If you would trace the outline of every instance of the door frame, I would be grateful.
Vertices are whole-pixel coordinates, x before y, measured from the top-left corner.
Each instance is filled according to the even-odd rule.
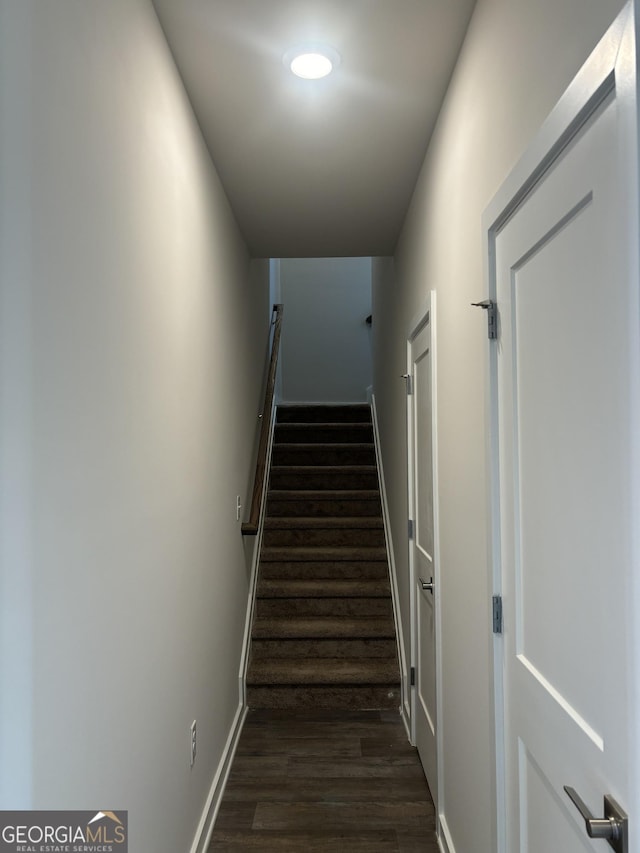
[[[499,232],[535,185],[561,154],[604,98],[615,91],[621,125],[618,157],[628,171],[630,191],[627,202],[629,287],[633,294],[636,321],[635,340],[640,350],[640,248],[637,237],[640,232],[638,146],[638,109],[636,47],[640,0],[629,0],[589,57],[484,212],[482,219],[485,288],[489,299],[496,301],[496,239]],[[492,625],[491,613],[492,595],[502,595],[503,579],[500,546],[500,508],[498,426],[498,358],[500,318],[498,304],[498,339],[487,346],[486,371],[488,378],[485,400],[487,479],[489,514],[487,536],[491,586],[488,597],[488,625]],[[508,853],[506,846],[505,747],[504,713],[505,701],[503,676],[504,650],[502,635],[490,633],[492,673],[494,779],[493,784],[496,808],[493,818],[497,853]],[[635,554],[632,599],[629,606],[636,614],[640,613],[640,534],[639,530],[634,545]],[[640,510],[640,445],[629,462],[633,475],[631,500],[636,516]],[[633,423],[640,427],[640,365],[635,362],[630,390]],[[640,658],[640,620],[636,618],[630,623],[630,672],[636,671]],[[640,738],[634,738],[629,764],[633,768],[632,795],[640,792]],[[637,704],[640,681],[637,676],[630,692],[630,700]]]
[[[435,658],[437,790],[433,795],[437,805],[438,817],[443,811],[443,734],[442,711],[441,596],[441,581],[439,535],[439,495],[438,476],[437,357],[436,290],[431,290],[410,324],[406,345],[406,370],[408,375],[412,375],[412,346],[418,335],[428,323],[430,327],[431,373],[431,417],[432,439],[431,443],[433,482],[434,563],[433,567],[435,628],[434,632]],[[407,452],[407,484],[408,518],[415,520],[415,474],[413,412],[413,394],[406,393]],[[407,537],[410,592],[410,667],[417,672],[418,648],[416,570],[412,541]],[[416,744],[416,718],[417,684],[409,687],[410,699],[410,735],[412,745]],[[439,835],[439,818],[437,827]]]

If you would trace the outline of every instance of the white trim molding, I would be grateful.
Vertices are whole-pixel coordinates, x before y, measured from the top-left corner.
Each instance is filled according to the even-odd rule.
[[[445,818],[442,814],[438,819],[438,828],[437,839],[438,845],[442,853],[456,853],[448,826]]]
[[[214,776],[203,812],[189,853],[206,853],[209,846],[218,812],[221,804],[228,778],[248,709],[243,704],[239,704],[217,769]]]

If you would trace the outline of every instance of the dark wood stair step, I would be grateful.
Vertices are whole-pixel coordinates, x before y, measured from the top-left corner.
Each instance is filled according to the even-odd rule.
[[[268,492],[266,512],[267,517],[290,517],[313,516],[317,517],[356,516],[381,517],[382,509],[379,491],[375,489],[349,490],[344,489],[306,490],[301,489],[295,490],[273,489]]]
[[[383,530],[383,523],[382,518],[372,517],[361,517],[354,517],[276,517],[265,519],[265,530],[271,530],[320,529],[327,530],[344,529],[356,529]]]
[[[287,579],[298,580],[310,579],[315,580],[360,580],[389,579],[389,574],[387,560],[379,560],[333,561],[329,560],[319,561],[283,561],[262,562],[260,568],[260,577],[264,580],[283,580]]]
[[[332,547],[352,550],[358,547],[383,547],[385,542],[384,529],[354,527],[348,528],[305,528],[297,528],[265,529],[263,539],[264,547]]]
[[[392,617],[392,607],[391,598],[360,598],[257,598],[255,604],[255,613],[257,618],[266,617],[304,616],[327,617],[336,616],[359,617]]]
[[[333,405],[326,404],[310,405],[299,404],[288,406],[277,406],[276,423],[306,423],[371,422],[371,407],[367,404],[355,404]]]
[[[323,444],[344,443],[373,443],[373,426],[369,423],[345,423],[281,423],[275,425],[274,440],[275,444],[288,443],[319,443]]]
[[[252,659],[265,658],[269,659],[302,657],[307,658],[322,658],[329,657],[333,658],[348,657],[371,658],[397,658],[397,647],[395,639],[364,638],[348,639],[319,638],[309,639],[294,638],[288,639],[260,639],[253,637],[251,651]]]
[[[281,658],[269,661],[262,659],[252,660],[247,673],[247,685],[290,685],[323,684],[328,685],[339,684],[360,685],[389,684],[397,687],[399,683],[399,673],[397,661],[393,659],[325,658],[312,659],[288,658]]]
[[[305,711],[322,709],[333,710],[399,709],[400,701],[400,688],[392,685],[337,685],[325,686],[321,685],[269,686],[254,685],[247,688],[247,704],[250,709],[285,709]],[[348,850],[353,845],[348,842]]]
[[[318,490],[306,489],[292,490],[270,490],[268,495],[269,499],[274,500],[298,501],[299,500],[315,500],[321,502],[329,502],[337,500],[348,501],[358,501],[367,500],[380,501],[379,489],[348,489]],[[304,468],[305,472],[309,469]]]
[[[381,639],[395,639],[395,627],[392,617],[344,617],[330,616],[320,617],[288,616],[272,617],[267,616],[254,618],[252,637],[256,638],[273,639],[299,638],[304,639],[376,638]]]
[[[283,560],[270,563],[262,563],[260,570],[260,576],[262,580],[389,580],[389,568],[385,560],[373,560],[335,561],[327,560],[316,562],[299,560],[291,562]]]
[[[265,519],[263,542],[265,546],[291,546],[326,547],[384,546],[385,542],[383,521],[381,517],[360,516],[351,518],[311,517],[274,517]]]
[[[341,465],[310,465],[274,464],[271,469],[270,478],[270,489],[321,490],[347,489],[351,490],[362,489],[369,490],[378,488],[378,476],[376,466],[372,464],[360,465],[345,464]]]
[[[264,546],[261,553],[261,563],[276,562],[296,562],[303,561],[322,562],[326,561],[335,562],[382,561],[386,564],[387,558],[386,548],[382,546],[355,546],[350,548],[342,547],[313,547],[297,546],[293,547],[271,546]]]
[[[344,597],[355,598],[362,597],[369,598],[373,597],[388,598],[391,594],[389,581],[388,577],[380,579],[294,579],[281,578],[271,579],[261,577],[257,589],[257,597],[262,598],[333,598]]]
[[[341,443],[321,444],[283,443],[274,445],[272,451],[272,464],[276,466],[281,465],[316,466],[359,465],[374,465],[376,460],[374,447],[373,443]]]

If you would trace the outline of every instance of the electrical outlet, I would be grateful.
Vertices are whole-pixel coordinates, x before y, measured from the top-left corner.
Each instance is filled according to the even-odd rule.
[[[236,499],[236,520],[239,521],[242,507],[240,494],[238,495]]]
[[[192,768],[195,762],[196,754],[196,720],[194,720],[190,727],[190,765]]]

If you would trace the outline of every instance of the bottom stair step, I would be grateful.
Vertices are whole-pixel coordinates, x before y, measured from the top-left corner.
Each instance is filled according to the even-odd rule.
[[[258,659],[251,662],[247,676],[247,685],[337,685],[341,684],[352,685],[390,685],[397,688],[399,684],[399,670],[395,659],[322,658],[311,659],[290,658],[282,658],[272,660]]]
[[[247,686],[247,704],[250,709],[283,709],[316,710],[320,709],[343,710],[368,710],[397,709],[400,704],[400,689],[395,686],[355,686],[344,685],[322,686],[306,686]]]
[[[302,687],[247,687],[247,704],[251,709],[276,708],[295,710],[309,710],[328,709],[334,711],[356,710],[358,711],[392,709],[400,707],[400,689],[396,687],[379,686],[353,687],[346,685],[335,685],[331,687],[306,686]]]

